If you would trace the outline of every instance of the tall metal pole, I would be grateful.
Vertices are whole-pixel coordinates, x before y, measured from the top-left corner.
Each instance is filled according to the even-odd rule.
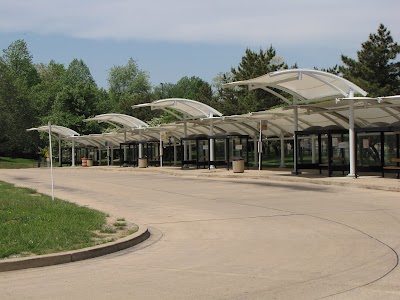
[[[127,141],[126,136],[126,128],[124,131],[124,140],[123,155],[123,166],[127,166],[127,154],[126,139]]]
[[[355,178],[356,177],[355,173],[356,163],[355,142],[354,120],[354,101],[355,100],[351,99],[349,101],[349,143],[350,173],[346,176]],[[354,91],[350,90],[349,94],[349,98],[354,98]]]
[[[74,167],[75,167],[75,137],[72,137],[72,159],[71,166]]]
[[[283,168],[285,167],[285,153],[284,144],[285,146],[284,141],[284,133],[285,132],[281,131],[280,138],[280,150],[281,158],[280,167]]]
[[[294,137],[296,131],[298,131],[298,107],[296,104],[294,107],[294,131],[293,135],[294,145],[293,149],[294,153],[293,157],[294,161],[293,163],[294,167],[293,173],[294,173],[298,174],[297,167],[298,146],[297,145],[296,140]]]
[[[140,128],[139,131],[140,129],[139,134],[139,159],[144,158],[142,157],[143,151],[142,136],[142,131]]]
[[[213,162],[215,160],[214,145],[214,139],[210,139],[210,162]],[[213,128],[214,128],[213,123],[213,115],[211,115],[210,128],[210,136],[212,136],[214,135],[214,131]],[[210,164],[210,169],[214,169],[215,167],[215,165],[214,164]]]
[[[174,145],[173,143],[174,158],[174,166],[178,165],[177,164],[177,147],[176,140],[177,139],[173,138],[173,141]]]
[[[184,161],[187,161],[187,140],[184,140],[183,145],[183,155],[184,153],[183,157]],[[184,136],[186,139],[187,135],[187,123],[185,120],[184,125]],[[187,167],[187,164],[183,164],[183,163],[182,161],[183,167]]]

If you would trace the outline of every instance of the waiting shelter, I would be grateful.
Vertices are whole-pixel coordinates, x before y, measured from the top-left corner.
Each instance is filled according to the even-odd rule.
[[[397,173],[398,178],[400,175],[400,120],[391,124],[380,122],[373,123],[365,127],[356,129],[357,164],[356,172],[381,172],[383,178],[386,173]]]
[[[210,161],[209,157],[209,139],[208,135],[204,134],[193,134],[186,137],[181,138],[181,149],[184,149],[181,153],[181,168],[187,168],[191,166],[195,166],[198,169],[202,167],[204,168],[209,166]],[[186,156],[184,155],[187,150]],[[185,150],[185,145],[187,146]]]
[[[215,157],[215,161],[209,163],[218,166],[224,166],[229,170],[232,165],[233,160],[238,159],[243,159],[245,167],[249,168],[249,135],[243,134],[236,132],[226,132],[228,133],[211,136],[209,138],[209,142],[213,141],[214,145]]]
[[[320,173],[325,169],[328,171],[328,176],[332,175],[333,171],[341,171],[343,175],[344,172],[349,170],[349,160],[348,131],[345,129],[336,125],[326,126],[327,127],[316,126],[310,127],[306,130],[295,132],[295,141],[298,151],[296,166],[296,174],[298,174],[301,169],[319,169]]]
[[[322,71],[305,69],[289,69],[269,73],[265,75],[252,79],[224,84],[226,88],[231,88],[239,86],[248,86],[249,90],[258,89],[262,89],[277,97],[287,104],[293,107],[293,115],[291,119],[293,124],[293,133],[299,130],[299,118],[298,109],[300,105],[322,102],[338,98],[342,98],[349,99],[348,106],[348,115],[350,163],[350,171],[349,176],[355,177],[356,156],[354,150],[355,135],[354,128],[354,102],[352,100],[356,94],[366,96],[368,93],[349,81],[336,75]],[[297,168],[296,165],[298,152],[296,143],[295,142],[294,157],[294,172]],[[284,92],[288,97],[277,92]]]
[[[59,161],[59,166],[62,166],[62,141],[72,141],[72,155],[71,153],[72,161],[72,166],[76,165],[75,164],[75,139],[81,135],[77,132],[69,128],[62,126],[54,125],[48,126],[50,125],[46,125],[44,126],[39,126],[41,127],[27,129],[27,131],[31,131],[48,132],[50,131],[51,135],[57,138],[58,139],[59,151],[58,159]]]
[[[112,125],[116,127],[118,131],[124,133],[124,139],[123,143],[127,142],[126,136],[127,132],[133,129],[140,129],[149,127],[148,124],[132,116],[121,114],[110,113],[108,114],[102,114],[85,120],[86,122],[91,121],[98,121],[99,123],[104,122]],[[126,165],[128,164],[128,160],[127,155],[128,155],[126,147],[123,150],[123,164]],[[139,157],[142,158],[142,147],[143,146],[139,145]]]
[[[222,113],[219,112],[213,108],[203,103],[189,99],[175,98],[170,99],[163,99],[154,101],[150,103],[139,104],[132,106],[133,108],[148,107],[152,109],[160,109],[174,116],[183,123],[183,137],[187,139],[188,133],[188,121],[197,119],[206,118],[210,118],[211,120],[215,117],[221,117]],[[187,161],[188,159],[189,150],[187,146],[187,141],[184,140],[183,147],[183,161]],[[214,135],[214,128],[212,120],[209,125],[209,134],[210,136]],[[214,152],[211,148],[211,155],[210,160],[213,161],[214,157],[213,158]],[[210,146],[213,147],[213,144]]]

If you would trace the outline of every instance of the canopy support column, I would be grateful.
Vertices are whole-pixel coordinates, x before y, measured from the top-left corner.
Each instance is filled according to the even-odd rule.
[[[61,141],[61,136],[59,133],[58,137],[59,151],[59,167],[63,166],[62,165],[62,156]]]
[[[73,136],[72,141],[72,157],[71,166],[74,167],[75,167],[75,139]]]
[[[115,145],[111,144],[111,160],[110,164],[113,165],[114,157],[114,146]]]
[[[298,170],[297,169],[298,151],[298,146],[295,137],[293,136],[294,143],[293,152],[293,162],[294,168],[292,172],[294,174],[299,174]],[[294,107],[293,113],[294,111],[294,132],[298,131],[298,107],[296,104]]]
[[[124,139],[123,154],[123,166],[128,166],[127,161],[127,152],[126,139],[127,141],[126,136],[126,130],[124,130]]]
[[[110,154],[110,148],[108,142],[107,145],[107,166],[111,165],[110,164],[110,158],[109,160]]]
[[[140,129],[139,136],[139,159],[143,158],[143,151],[142,136],[142,132]]]
[[[356,161],[355,144],[355,140],[354,119],[354,101],[350,99],[349,104],[349,150],[350,168],[350,172],[347,176],[347,177],[356,178],[355,167],[356,169]],[[354,91],[350,90],[349,94],[349,98],[353,98],[354,96]]]
[[[183,143],[183,157],[184,161],[187,161],[187,140],[184,140]],[[184,138],[188,137],[187,136],[187,123],[185,120],[184,125]],[[183,161],[182,163],[184,168],[188,167],[187,164],[183,164]]]
[[[254,153],[254,167],[258,165],[258,150],[257,152],[258,147],[258,143],[257,136],[255,136],[253,137]]]
[[[282,131],[280,135],[280,151],[281,157],[280,168],[284,168],[285,166],[285,157],[284,140],[284,132]]]
[[[210,160],[211,164],[210,165],[210,169],[214,169],[215,167],[215,165],[213,163],[215,159],[214,146],[214,139],[210,139]],[[213,136],[214,134],[214,132],[213,127],[214,129],[213,122],[213,118],[212,120],[213,115],[211,115],[210,126],[210,136]]]
[[[178,165],[177,164],[177,144],[175,138],[173,140],[174,145],[173,143],[174,160],[174,166]]]

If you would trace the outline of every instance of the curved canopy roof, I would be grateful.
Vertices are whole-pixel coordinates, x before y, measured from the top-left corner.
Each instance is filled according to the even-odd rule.
[[[149,127],[149,125],[141,120],[132,116],[121,114],[110,113],[108,114],[104,114],[98,115],[94,117],[86,119],[85,121],[93,121],[104,122],[109,123],[117,127],[121,126],[125,128],[133,129],[138,128],[144,128]]]
[[[368,95],[365,91],[356,85],[345,79],[336,75],[322,71],[307,69],[289,69],[269,73],[265,75],[252,79],[224,84],[224,87],[231,87],[247,85],[250,90],[257,89],[262,89],[278,97],[285,102],[289,104],[296,104],[313,102],[327,100],[332,100],[336,98],[351,97],[351,91],[355,94]],[[274,89],[281,90],[293,96],[293,100],[278,94]]]
[[[175,115],[179,119],[205,118],[209,117],[222,116],[222,113],[207,105],[203,103],[193,100],[178,98],[172,98],[170,99],[163,99],[154,101],[154,102],[135,105],[131,108],[146,107],[151,107],[151,109],[161,109],[169,113]],[[177,111],[183,114],[183,118],[175,113],[174,114],[173,110]]]
[[[61,126],[55,125],[51,125],[51,130],[53,134],[56,134],[63,138],[67,138],[71,137],[80,136],[80,134],[73,130],[69,128]],[[49,130],[49,126],[47,125],[43,126],[39,126],[41,127],[27,129],[27,131],[35,131],[48,132]]]
[[[268,125],[267,129],[263,130],[263,135],[270,139],[279,137],[283,134],[287,139],[292,139],[294,132],[294,106],[287,106],[264,111],[254,112],[241,115],[236,115],[213,118],[203,118],[187,120],[187,133],[190,135],[208,135],[210,124],[212,121],[215,135],[233,132],[241,134],[246,134],[253,138],[258,139],[260,120],[266,120]],[[335,100],[322,102],[311,104],[303,104],[298,106],[298,130],[307,130],[310,128],[334,126],[339,128],[348,129],[349,123],[348,99],[344,98]],[[355,115],[354,119],[356,128],[365,128],[372,124],[383,122],[391,126],[397,122],[400,122],[400,96],[393,96],[389,97],[372,98],[360,97],[350,98],[354,103],[355,111]],[[154,127],[150,127],[141,129],[142,141],[160,139],[160,131],[165,131],[168,136],[172,136],[179,140],[185,136],[182,121],[177,122]],[[93,144],[97,143],[101,146],[104,146],[104,141],[108,141],[115,145],[124,141],[124,133],[110,133],[105,134],[82,136],[78,138],[78,141],[86,141]],[[140,136],[138,130],[127,133],[127,141],[140,141]]]

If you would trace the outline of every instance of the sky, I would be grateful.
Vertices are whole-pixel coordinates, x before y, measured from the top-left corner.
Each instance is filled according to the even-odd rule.
[[[171,0],[167,1],[157,0],[140,1],[134,0],[0,0],[0,48],[5,49],[18,38],[26,41],[34,63],[47,63],[52,59],[67,66],[75,58],[82,59],[88,66],[98,86],[107,88],[108,70],[114,66],[126,65],[129,59],[133,57],[140,69],[149,72],[151,84],[175,83],[184,76],[197,76],[210,83],[219,73],[230,71],[231,67],[237,67],[247,48],[257,51],[273,47],[289,66],[296,63],[301,68],[328,68],[341,63],[340,54],[355,58],[361,44],[368,39],[370,33],[376,32],[380,22],[387,26],[396,42],[400,42],[400,0],[301,0],[283,0],[279,1],[257,0],[238,1],[234,0]]]

